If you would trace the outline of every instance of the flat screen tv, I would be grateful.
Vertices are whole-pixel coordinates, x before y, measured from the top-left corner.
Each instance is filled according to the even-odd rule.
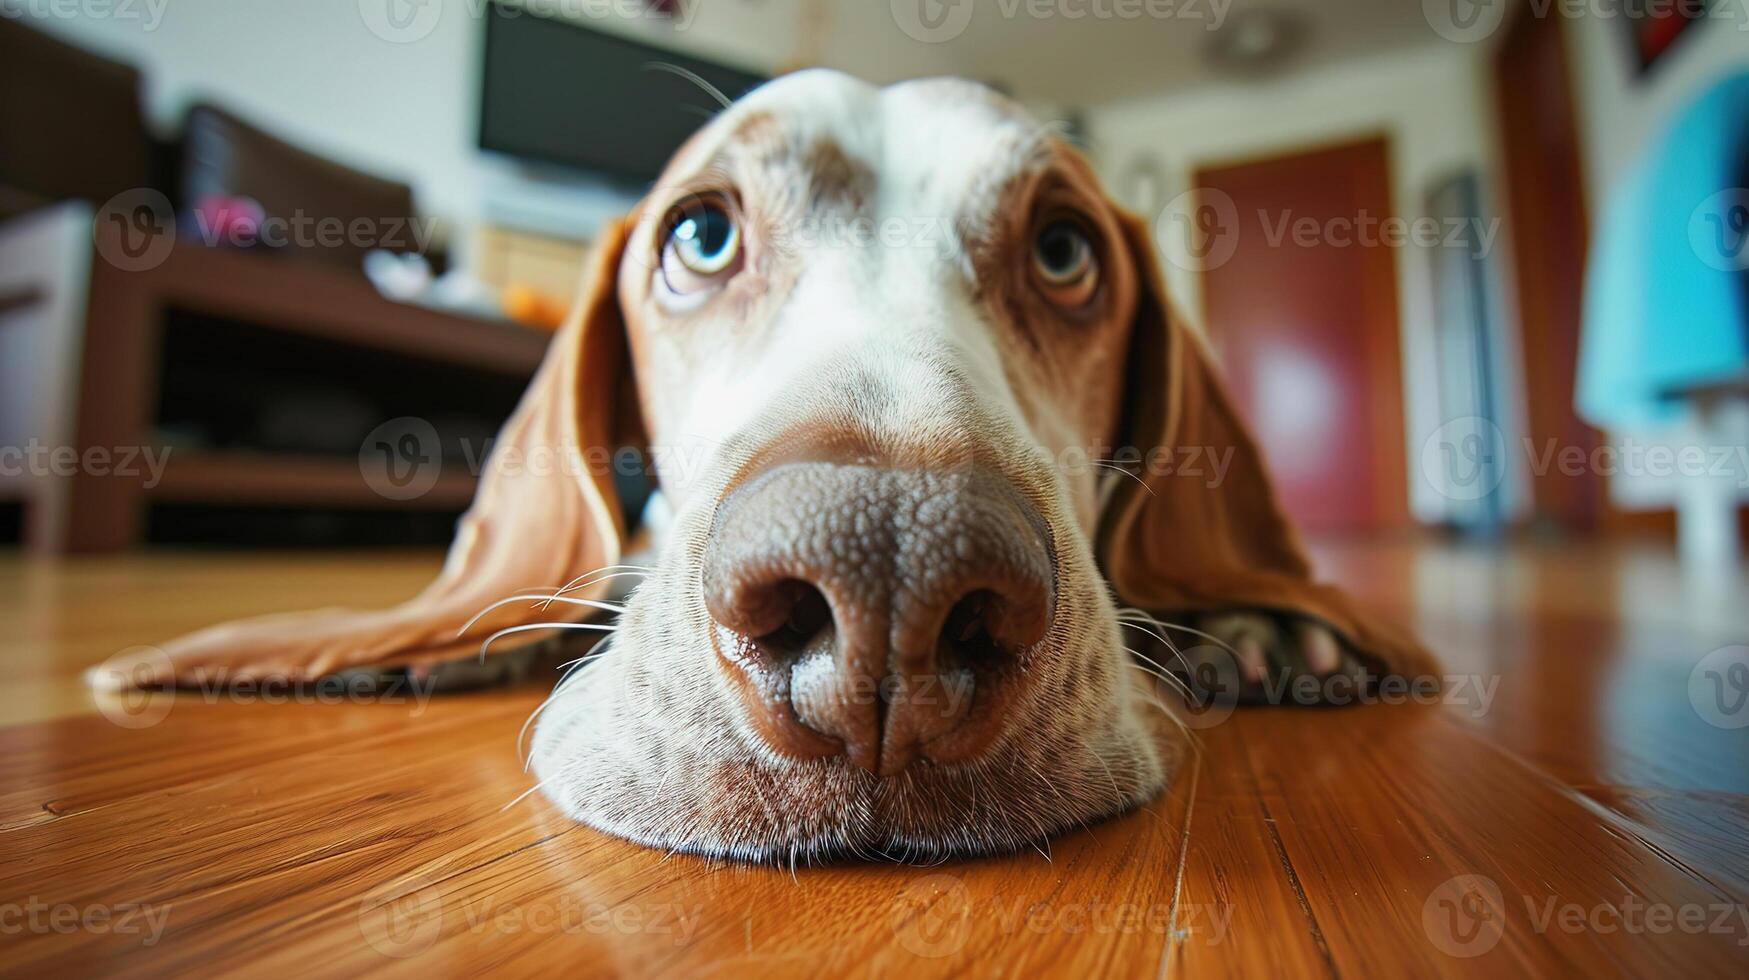
[[[528,12],[493,2],[487,9],[479,142],[483,149],[594,173],[623,184],[645,184],[657,178],[671,154],[721,106],[689,78],[655,65],[673,66],[702,78],[733,100],[764,81],[764,77],[604,33],[574,21]]]

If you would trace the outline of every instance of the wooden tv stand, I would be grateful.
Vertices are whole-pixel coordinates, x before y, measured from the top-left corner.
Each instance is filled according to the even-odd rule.
[[[22,312],[56,290],[75,290],[87,278],[83,335],[64,356],[73,391],[42,379],[48,370],[43,364],[0,364],[0,385],[36,383],[39,418],[24,429],[49,445],[68,446],[82,454],[90,447],[152,447],[166,350],[166,325],[180,315],[237,327],[238,337],[296,338],[299,345],[331,345],[337,366],[352,358],[370,358],[373,364],[439,365],[449,378],[464,370],[499,392],[519,389],[536,370],[550,336],[539,330],[442,312],[386,299],[363,277],[293,256],[244,253],[178,241],[162,263],[145,271],[124,271],[99,257],[86,219],[83,232],[88,276],[56,271],[59,281],[36,286],[0,283],[8,304],[0,330],[33,328]],[[435,487],[413,500],[388,500],[367,485],[355,455],[171,447],[158,481],[106,473],[34,474],[11,485],[24,502],[23,534],[31,551],[52,554],[111,552],[142,542],[147,508],[155,504],[463,510],[472,496],[474,476],[447,467]],[[271,355],[237,357],[238,370],[271,371]],[[221,382],[224,372],[183,371],[184,380]],[[18,440],[16,423],[6,441]]]

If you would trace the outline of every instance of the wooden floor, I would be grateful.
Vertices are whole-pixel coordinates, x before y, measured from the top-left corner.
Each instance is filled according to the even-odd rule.
[[[747,868],[652,852],[568,823],[538,794],[509,806],[528,786],[513,744],[542,687],[380,703],[247,703],[241,695],[95,704],[75,684],[76,670],[114,651],[232,615],[339,602],[386,602],[412,591],[435,567],[436,557],[156,557],[49,566],[0,557],[0,666],[0,975],[182,972],[473,975],[484,969],[672,976],[896,974],[1227,976],[1745,976],[1749,967],[1749,743],[1749,687],[1749,650],[1749,589],[1715,577],[1685,581],[1661,551],[1599,546],[1505,551],[1402,544],[1321,548],[1322,568],[1418,627],[1456,677],[1444,702],[1314,710],[1245,709],[1199,733],[1171,790],[1140,812],[1050,841],[1047,852],[926,867]]]

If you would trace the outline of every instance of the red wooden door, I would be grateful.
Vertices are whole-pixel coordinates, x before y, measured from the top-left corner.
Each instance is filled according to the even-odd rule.
[[[1307,529],[1371,530],[1404,526],[1408,519],[1395,262],[1386,220],[1392,218],[1387,147],[1381,139],[1201,171],[1197,176],[1201,207],[1215,204],[1238,221],[1231,258],[1203,272],[1204,317],[1238,405],[1261,442],[1286,512]]]

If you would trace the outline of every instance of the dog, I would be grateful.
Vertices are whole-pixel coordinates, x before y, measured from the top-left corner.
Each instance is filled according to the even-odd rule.
[[[440,578],[422,595],[393,611],[320,611],[217,626],[92,675],[99,686],[175,682],[203,672],[311,677],[365,665],[437,663],[494,640],[577,627],[612,631],[542,707],[529,751],[540,787],[572,818],[652,847],[753,861],[994,853],[1127,810],[1157,795],[1170,777],[1152,693],[1160,665],[1129,650],[1195,646],[1196,661],[1159,660],[1191,671],[1223,657],[1250,694],[1271,674],[1424,673],[1431,662],[1412,639],[1317,583],[1274,499],[1256,449],[1217,381],[1208,351],[1168,305],[1146,226],[1111,203],[1085,158],[1009,100],[970,82],[930,79],[877,88],[838,73],[813,69],[772,80],[729,107],[691,137],[632,215],[604,229],[578,305],[499,441]],[[653,458],[662,514],[655,567],[620,565],[627,532],[610,469],[587,459],[600,448],[632,446]],[[1220,480],[1152,462],[1186,446],[1227,461]],[[613,582],[635,582],[623,605],[605,599]],[[576,621],[601,609],[618,614],[613,624]]]

